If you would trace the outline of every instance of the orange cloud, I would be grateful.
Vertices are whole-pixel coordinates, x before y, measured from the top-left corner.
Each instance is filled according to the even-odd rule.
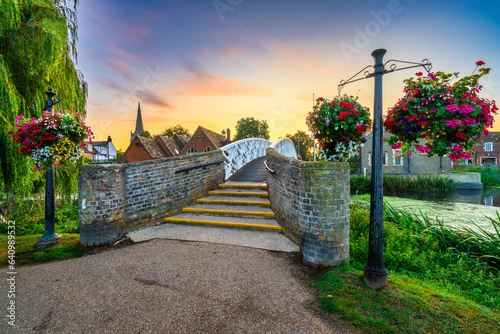
[[[270,96],[277,93],[268,87],[251,83],[208,74],[192,74],[185,82],[175,82],[174,85],[178,91],[174,94],[181,95],[204,96]]]

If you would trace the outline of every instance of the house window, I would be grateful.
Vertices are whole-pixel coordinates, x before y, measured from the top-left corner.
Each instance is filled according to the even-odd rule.
[[[195,148],[191,148],[187,151],[187,155],[194,154],[198,153]]]
[[[485,145],[485,151],[493,151],[493,143],[491,142],[486,142]]]
[[[493,206],[493,198],[491,195],[490,197],[485,197],[484,199],[486,207],[487,206]]]
[[[403,157],[401,156],[397,157],[396,155],[396,151],[394,149],[393,151],[393,165],[396,166],[403,166]]]
[[[368,166],[371,166],[371,153],[368,153]]]
[[[214,150],[210,147],[208,147],[202,152],[209,152]]]

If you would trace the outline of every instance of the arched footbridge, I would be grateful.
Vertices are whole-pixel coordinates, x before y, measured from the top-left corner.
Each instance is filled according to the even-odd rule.
[[[225,162],[225,174],[226,180],[230,178],[237,180],[254,181],[259,181],[261,178],[265,180],[266,175],[265,172],[264,162],[267,148],[274,148],[277,152],[286,156],[296,158],[297,154],[293,142],[288,138],[284,137],[279,139],[273,143],[267,140],[259,138],[250,138],[237,141],[220,148],[224,156]],[[241,168],[245,166],[245,170]]]

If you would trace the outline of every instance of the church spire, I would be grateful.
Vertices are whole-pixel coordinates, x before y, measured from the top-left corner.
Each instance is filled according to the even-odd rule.
[[[144,132],[144,131],[142,118],[140,106],[140,101],[138,104],[138,108],[137,115],[135,131],[133,132],[131,132],[131,143],[132,141],[137,134],[137,136]]]
[[[144,131],[143,126],[141,111],[140,106],[140,101],[138,104],[137,118],[136,122],[135,133],[139,134],[143,132]]]

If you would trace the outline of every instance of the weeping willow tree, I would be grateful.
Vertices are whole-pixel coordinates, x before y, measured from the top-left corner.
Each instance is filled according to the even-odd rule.
[[[34,171],[34,165],[29,157],[19,155],[15,144],[7,132],[14,128],[15,118],[19,115],[30,117],[40,117],[47,98],[45,92],[49,87],[54,89],[61,101],[54,108],[63,110],[72,109],[84,115],[87,95],[87,86],[82,74],[75,69],[74,62],[77,56],[75,44],[77,40],[77,19],[76,12],[78,1],[50,0],[0,0],[0,162],[0,189],[7,193],[11,192],[23,196],[30,194],[43,184],[43,174]],[[60,175],[74,180],[76,173],[74,169],[70,174],[66,168]],[[62,184],[74,184],[74,182],[62,182]]]

